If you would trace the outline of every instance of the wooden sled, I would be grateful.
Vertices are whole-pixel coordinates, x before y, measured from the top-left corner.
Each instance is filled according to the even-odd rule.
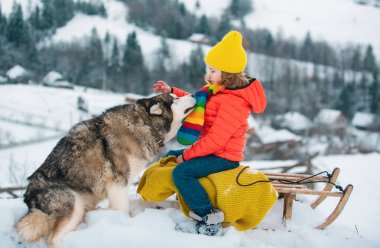
[[[318,229],[324,229],[334,221],[340,214],[344,208],[351,194],[353,187],[351,184],[347,185],[343,192],[333,192],[331,191],[334,186],[332,183],[335,183],[338,177],[340,172],[340,168],[335,168],[330,176],[316,176],[306,180],[308,181],[315,182],[317,181],[332,182],[327,184],[323,190],[308,189],[304,184],[281,182],[283,180],[294,182],[311,177],[312,175],[301,174],[281,173],[277,173],[265,172],[266,176],[271,180],[273,185],[278,192],[283,194],[284,196],[283,219],[285,222],[291,219],[292,215],[292,211],[293,201],[297,194],[316,195],[320,196],[310,205],[314,209],[320,204],[328,197],[338,197],[340,198],[339,202],[331,214],[327,218],[324,222],[316,227]]]

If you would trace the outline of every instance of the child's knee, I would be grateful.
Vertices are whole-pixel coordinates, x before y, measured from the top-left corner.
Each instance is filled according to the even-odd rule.
[[[172,173],[172,177],[174,182],[176,185],[182,181],[186,178],[188,173],[187,172],[186,168],[182,166],[179,165],[175,167]]]

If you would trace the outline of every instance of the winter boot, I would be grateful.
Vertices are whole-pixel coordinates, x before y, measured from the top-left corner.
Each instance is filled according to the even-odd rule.
[[[224,213],[221,211],[217,209],[213,209],[212,212],[202,217],[198,216],[198,215],[191,211],[190,210],[189,216],[196,220],[197,220],[196,229],[196,230],[198,234],[202,234],[210,236],[221,236],[222,234],[222,228],[221,223],[223,222],[224,218]]]
[[[209,236],[222,236],[222,227],[221,223],[211,224],[206,224],[205,222],[201,221],[196,223],[196,230],[198,234],[201,234]]]
[[[216,224],[223,222],[224,218],[224,214],[221,210],[217,209],[213,209],[212,212],[202,217],[201,217],[193,212],[191,210],[189,213],[190,217],[191,217],[199,222],[204,222],[204,223],[209,225]]]

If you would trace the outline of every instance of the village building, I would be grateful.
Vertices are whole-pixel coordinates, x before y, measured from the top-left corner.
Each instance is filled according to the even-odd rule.
[[[20,65],[15,65],[15,66],[11,68],[6,72],[6,76],[9,78],[9,82],[12,83],[19,84],[17,83],[28,84],[31,80],[31,73]]]

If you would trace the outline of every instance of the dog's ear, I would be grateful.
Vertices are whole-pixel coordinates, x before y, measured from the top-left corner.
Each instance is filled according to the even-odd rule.
[[[149,110],[150,114],[157,115],[162,115],[163,113],[162,107],[161,107],[159,103],[155,103],[157,104],[152,105]]]
[[[149,103],[150,103],[148,99],[142,98],[143,99],[138,99],[136,102],[136,104],[141,106],[145,108],[147,111],[149,107]]]

